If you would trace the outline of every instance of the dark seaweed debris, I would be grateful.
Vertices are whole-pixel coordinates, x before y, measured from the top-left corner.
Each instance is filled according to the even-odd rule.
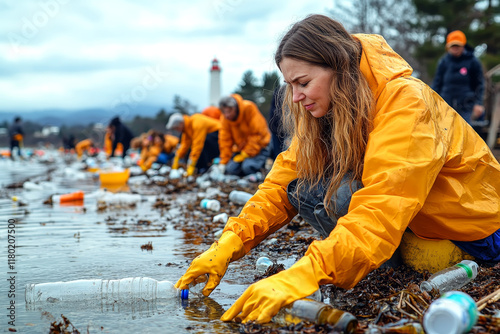
[[[74,326],[68,318],[61,314],[62,321],[57,322],[57,321],[52,322],[51,324],[49,333],[52,334],[80,334],[80,333]]]

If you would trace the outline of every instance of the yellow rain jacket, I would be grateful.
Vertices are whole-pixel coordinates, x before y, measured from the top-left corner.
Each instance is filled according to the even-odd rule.
[[[94,145],[92,140],[90,139],[86,139],[79,142],[75,145],[75,150],[77,154],[78,157],[81,157],[85,151],[89,149]]]
[[[485,143],[470,126],[429,87],[411,75],[412,68],[389,47],[380,35],[353,35],[362,43],[363,51],[360,67],[370,86],[376,102],[373,118],[373,130],[370,134],[365,154],[362,182],[364,187],[353,194],[347,215],[339,219],[336,227],[326,239],[312,242],[306,254],[322,271],[312,273],[320,284],[331,284],[350,289],[370,272],[389,259],[400,243],[404,231],[408,227],[420,238],[471,241],[485,238],[500,228],[500,166]],[[267,236],[289,222],[297,213],[287,199],[286,187],[297,176],[295,151],[298,143],[295,139],[290,148],[278,156],[272,169],[257,192],[246,205],[238,217],[229,220],[224,230],[234,231],[241,239],[247,252]]]
[[[145,171],[151,168],[152,164],[157,160],[159,155],[162,153],[163,147],[153,144],[152,143],[149,147],[145,148],[142,149],[141,154],[141,161],[140,166],[143,171]]]
[[[183,115],[184,121],[184,128],[182,133],[180,146],[176,153],[176,157],[180,158],[184,157],[190,147],[191,151],[189,157],[190,164],[194,166],[198,160],[204,147],[206,136],[210,133],[221,130],[221,122],[210,117],[200,114],[195,114],[191,116]]]
[[[223,116],[221,117],[222,123],[222,128],[219,134],[220,163],[225,164],[231,159],[233,151],[233,146],[236,146],[235,152],[244,152],[250,157],[254,157],[264,148],[270,143],[271,135],[266,120],[253,102],[247,100],[243,100],[241,96],[237,94],[231,95],[237,100],[239,111],[238,118],[234,121],[230,121]]]
[[[164,148],[164,152],[168,153],[168,154],[174,151],[174,150],[177,146],[179,142],[179,138],[175,136],[169,134],[165,134],[164,136],[165,140]]]

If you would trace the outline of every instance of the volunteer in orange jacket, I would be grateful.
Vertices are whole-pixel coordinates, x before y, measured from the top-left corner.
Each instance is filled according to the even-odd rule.
[[[247,100],[243,100],[241,96],[237,94],[233,94],[230,96],[224,97],[220,100],[219,107],[222,113],[222,127],[219,138],[220,158],[220,169],[230,175],[246,176],[257,172],[265,166],[266,159],[270,156],[270,149],[268,146],[270,142],[271,136],[266,120],[259,110],[255,103]]]
[[[209,117],[213,118],[217,120],[220,120],[221,116],[221,112],[219,108],[215,106],[210,106],[206,108],[200,113],[202,114]]]
[[[192,176],[197,168],[199,173],[202,174],[207,171],[213,159],[219,156],[219,148],[218,144],[219,132],[221,125],[220,121],[201,114],[194,114],[191,116],[174,113],[170,117],[166,125],[167,130],[174,130],[182,133],[180,146],[176,152],[172,165],[173,170],[179,168],[179,160],[183,158],[187,153],[190,150],[187,166],[187,175]]]
[[[94,147],[94,143],[91,138],[90,140],[89,138],[78,142],[75,146],[75,150],[77,154],[78,159],[80,159],[85,151],[89,151],[90,149]]]
[[[281,307],[311,294],[323,284],[333,284],[348,290],[390,258],[397,249],[407,226],[420,238],[451,240],[459,247],[479,260],[500,262],[500,166],[485,143],[460,115],[429,87],[411,75],[412,68],[378,35],[350,35],[341,24],[325,16],[314,14],[295,24],[283,38],[275,54],[275,60],[287,84],[284,100],[287,106],[285,120],[293,138],[291,146],[278,156],[266,179],[238,216],[229,219],[219,240],[192,262],[186,273],[175,285],[183,289],[198,276],[210,274],[203,292],[207,296],[218,285],[230,262],[237,260],[265,238],[289,222],[298,212],[326,237],[311,243],[305,255],[290,268],[251,285],[221,318],[226,322],[238,317],[244,321],[268,322]],[[313,214],[324,209],[327,216]],[[336,203],[337,195],[343,198],[344,203]]]
[[[139,165],[143,171],[150,169],[153,163],[167,163],[167,154],[165,151],[165,139],[164,135],[155,131],[151,131],[148,135],[143,136],[141,153]]]

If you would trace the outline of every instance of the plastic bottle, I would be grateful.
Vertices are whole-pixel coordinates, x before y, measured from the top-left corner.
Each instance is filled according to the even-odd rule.
[[[84,196],[85,196],[83,191],[77,191],[75,192],[66,194],[58,195],[52,195],[51,199],[53,204],[54,203],[64,203],[84,200]]]
[[[208,199],[203,199],[200,203],[200,205],[202,208],[217,212],[218,211],[220,210],[221,205],[219,201],[218,200]]]
[[[449,291],[442,295],[442,297],[434,301],[429,307],[424,315],[423,322],[424,329],[427,334],[457,334],[469,332],[476,323],[478,319],[478,311],[476,303],[468,294],[458,291]]]
[[[298,324],[299,322],[306,321],[320,325],[329,324],[333,326],[333,330],[344,333],[354,333],[357,328],[357,321],[356,317],[349,313],[334,308],[330,305],[317,301],[306,299],[300,299],[284,307],[273,317],[272,321],[283,326],[291,324]]]
[[[476,262],[469,260],[464,260],[454,266],[444,269],[433,274],[427,281],[423,281],[420,285],[420,291],[430,291],[434,288],[441,293],[448,291],[455,290],[460,288],[471,281],[477,276],[478,266]]]
[[[33,284],[27,284],[25,290],[25,298],[26,304],[42,303],[47,302],[65,302],[92,301],[105,303],[124,302],[130,302],[136,300],[154,301],[152,300],[179,298],[184,299],[188,299],[188,290],[180,290],[174,287],[174,283],[167,281],[158,281],[154,279],[146,277],[133,277],[114,280],[95,279]]]
[[[224,225],[227,221],[229,217],[227,213],[222,213],[213,217],[213,222],[224,223]]]
[[[249,193],[241,191],[233,190],[229,195],[229,200],[234,203],[239,204],[245,204],[249,201],[248,200],[254,195]]]
[[[129,206],[134,205],[139,202],[141,202],[142,198],[140,194],[120,193],[115,193],[107,192],[97,199],[98,204],[104,204],[114,206],[126,205]]]
[[[268,257],[262,256],[264,257],[260,257],[256,262],[256,269],[258,273],[262,275],[263,274],[266,272],[269,267],[273,265],[273,263]]]

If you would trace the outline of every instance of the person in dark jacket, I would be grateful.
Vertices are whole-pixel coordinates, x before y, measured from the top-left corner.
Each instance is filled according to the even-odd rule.
[[[447,54],[440,59],[432,87],[440,96],[470,124],[472,121],[480,119],[484,113],[484,109],[482,100],[484,91],[484,79],[482,67],[480,63],[473,53],[473,49],[466,42],[466,36],[462,31],[456,30],[449,33],[447,37],[446,44]]]
[[[271,132],[272,137],[271,138],[272,146],[271,155],[270,157],[274,160],[277,156],[277,155],[286,150],[288,146],[285,139],[286,135],[282,127],[282,109],[284,90],[286,88],[286,84],[282,86],[278,86],[274,91],[271,103],[269,114],[269,128]]]
[[[119,142],[123,145],[123,150],[122,157],[125,157],[129,148],[130,148],[130,143],[134,136],[131,130],[126,126],[122,123],[119,117],[114,117],[110,122],[109,126],[113,134],[114,139],[113,140],[111,152],[110,157],[114,157],[114,153]]]
[[[14,159],[14,149],[17,148],[19,158],[20,157],[22,157],[20,145],[22,142],[24,134],[24,132],[21,125],[22,121],[20,117],[16,117],[13,124],[10,125],[8,129],[9,136],[10,142],[10,155],[11,159]]]

